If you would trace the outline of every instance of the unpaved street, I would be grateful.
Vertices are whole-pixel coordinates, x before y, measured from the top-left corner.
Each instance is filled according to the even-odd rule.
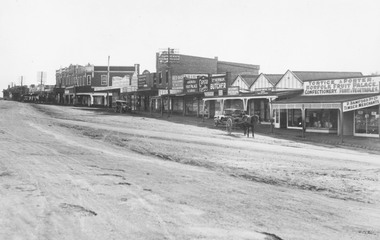
[[[221,130],[173,123],[157,119],[125,114],[113,114],[91,108],[81,108],[0,101],[0,239],[236,239],[380,239],[380,162],[378,153],[325,146],[318,146],[257,135],[255,139],[243,137],[242,133],[236,132],[230,137]]]

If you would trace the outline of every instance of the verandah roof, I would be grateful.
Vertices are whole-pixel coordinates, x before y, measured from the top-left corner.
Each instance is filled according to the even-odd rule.
[[[379,93],[375,94],[366,94],[344,95],[329,95],[307,96],[303,95],[299,96],[289,99],[278,101],[272,103],[272,109],[303,109],[301,108],[309,109],[341,109],[342,103],[375,96],[379,96]]]

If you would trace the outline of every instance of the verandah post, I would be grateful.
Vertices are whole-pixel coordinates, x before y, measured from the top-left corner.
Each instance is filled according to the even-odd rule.
[[[344,119],[343,106],[343,102],[341,103],[340,112],[340,134],[341,136],[340,143],[343,143],[343,128],[344,130],[343,125]]]

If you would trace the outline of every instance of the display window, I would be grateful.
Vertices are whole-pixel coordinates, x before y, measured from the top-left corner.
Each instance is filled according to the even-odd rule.
[[[379,109],[378,105],[373,107],[365,108],[363,109],[355,110],[354,119],[354,124],[355,128],[354,130],[356,135],[364,134],[366,135],[379,134]]]
[[[306,118],[305,120],[306,128],[316,129],[337,130],[338,124],[338,110],[334,109],[307,109],[305,114]]]
[[[254,115],[256,115],[260,117],[260,121],[267,122],[271,121],[270,120],[270,111],[269,100],[267,99],[262,99],[260,100],[255,100],[254,103]]]
[[[288,127],[302,127],[302,113],[301,109],[289,109],[288,112]]]

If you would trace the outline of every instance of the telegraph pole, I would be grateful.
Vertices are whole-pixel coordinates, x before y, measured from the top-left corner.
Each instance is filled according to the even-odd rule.
[[[23,95],[23,76],[21,76],[21,95]]]

